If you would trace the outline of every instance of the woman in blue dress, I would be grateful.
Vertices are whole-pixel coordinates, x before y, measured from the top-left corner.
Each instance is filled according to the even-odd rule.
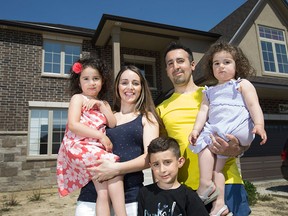
[[[95,175],[95,179],[101,182],[112,178],[119,175],[124,175],[124,186],[126,211],[128,216],[137,216],[137,203],[136,199],[138,194],[139,189],[143,186],[144,179],[143,170],[149,167],[147,155],[147,147],[153,139],[159,136],[159,125],[162,125],[161,121],[157,115],[149,87],[147,82],[137,67],[130,65],[122,68],[115,79],[114,90],[114,114],[117,120],[117,124],[115,128],[107,129],[107,135],[113,144],[113,153],[117,154],[120,158],[120,162],[112,162],[108,160],[99,160],[99,165],[90,169]],[[95,203],[97,195],[93,184],[91,182],[82,188],[78,200],[75,216],[85,215],[86,216],[95,216]]]

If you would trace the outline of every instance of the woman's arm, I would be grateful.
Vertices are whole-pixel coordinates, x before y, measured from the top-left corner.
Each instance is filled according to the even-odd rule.
[[[122,162],[117,162],[115,163],[108,160],[100,160],[97,162],[99,166],[91,168],[88,170],[94,173],[95,173],[95,179],[99,180],[100,181],[104,181],[112,178],[118,175],[121,175],[134,172],[140,171],[149,167],[149,161],[147,152],[147,148],[151,141],[159,136],[159,126],[155,118],[152,114],[149,113],[150,117],[153,121],[153,123],[147,120],[148,119],[144,116],[142,117],[143,131],[143,141],[144,153],[136,158],[133,159],[128,161]]]

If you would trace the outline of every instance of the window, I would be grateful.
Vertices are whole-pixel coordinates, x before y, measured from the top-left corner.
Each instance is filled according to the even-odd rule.
[[[62,103],[51,103],[49,108],[49,103],[45,102],[29,102],[29,108],[30,106],[29,115],[30,116],[29,123],[29,136],[28,140],[29,146],[28,156],[48,156],[57,155],[59,148],[63,138],[66,126],[67,120],[67,115],[68,103],[64,103],[64,107]]]
[[[261,47],[263,62],[265,72],[271,72],[279,74],[284,74],[288,75],[288,66],[287,47],[286,42],[285,35],[283,30],[276,29],[262,26],[259,26],[259,32]]]
[[[155,58],[139,56],[127,55],[125,53],[124,58],[124,65],[128,65],[130,64],[134,65],[140,69],[142,73],[145,77],[148,83],[149,87],[154,88],[156,88],[156,83],[155,62]]]
[[[43,64],[42,68],[43,74],[53,76],[64,76],[68,74],[69,74],[72,64],[80,58],[81,54],[81,44],[79,40],[75,40],[71,42],[62,41],[65,39],[59,40],[52,40],[56,37],[46,37],[48,36],[44,37],[43,50]]]

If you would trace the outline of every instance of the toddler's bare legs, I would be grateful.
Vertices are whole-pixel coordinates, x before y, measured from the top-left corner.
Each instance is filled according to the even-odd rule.
[[[96,209],[96,215],[110,216],[110,201],[108,191],[108,183],[107,181],[100,183],[96,181],[93,180],[94,185],[97,192],[97,197],[96,204],[97,202]]]
[[[200,184],[198,189],[197,192],[199,195],[203,195],[207,190],[212,183],[213,173],[215,158],[214,154],[206,147],[200,153],[199,151],[198,158],[200,174]]]
[[[123,180],[123,176],[117,176],[112,179],[108,180],[108,189],[109,195],[111,199],[114,211],[116,215],[117,216],[126,216],[125,200],[124,189]]]
[[[211,210],[211,215],[216,215],[216,214],[225,204],[225,197],[224,199],[225,193],[225,178],[222,172],[223,169],[227,159],[225,158],[217,158],[216,161],[215,165],[214,178],[214,182],[219,191],[219,193],[216,199],[213,203],[213,206]],[[224,214],[225,215],[229,213],[228,209],[227,211],[223,212]]]

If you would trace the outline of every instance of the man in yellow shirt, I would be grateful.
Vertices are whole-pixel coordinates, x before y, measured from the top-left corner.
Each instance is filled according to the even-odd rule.
[[[188,137],[193,127],[202,99],[202,92],[203,88],[198,86],[194,83],[192,73],[195,68],[195,64],[192,53],[190,49],[174,42],[166,49],[165,56],[166,72],[174,87],[174,93],[160,104],[156,107],[158,112],[163,121],[167,135],[176,139],[180,146],[181,154],[185,157],[186,161],[184,165],[179,172],[178,181],[197,191],[199,184],[199,179],[198,156],[191,151],[188,147],[189,144]],[[243,147],[239,146],[238,139],[231,135],[232,136],[226,136],[231,140],[229,144],[219,137],[217,136],[213,138],[213,146],[209,149],[216,154],[231,156],[227,161],[223,171],[226,180],[225,193],[225,202],[229,209],[234,215],[241,216],[245,216],[249,215],[251,211],[249,207],[247,195],[243,183],[242,178],[238,170],[235,157],[244,151]]]

